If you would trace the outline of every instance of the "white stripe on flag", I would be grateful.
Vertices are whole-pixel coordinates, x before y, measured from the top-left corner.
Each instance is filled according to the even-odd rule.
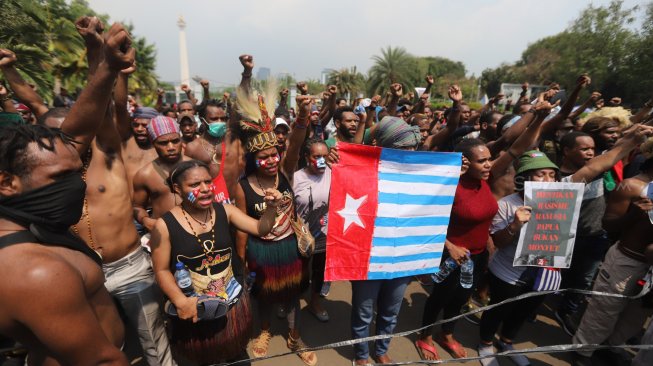
[[[374,230],[374,237],[396,238],[400,237],[411,236],[418,236],[435,235],[446,234],[448,226],[424,226],[402,227],[380,227],[376,226]]]
[[[406,205],[383,203],[378,204],[377,217],[408,217],[431,216],[450,216],[452,205]]]
[[[440,259],[417,260],[416,261],[393,263],[386,263],[378,264],[370,263],[369,267],[368,272],[399,272],[412,270],[417,271],[418,269],[425,268],[435,267],[439,266]]]
[[[427,195],[431,194],[455,196],[456,185],[448,185],[424,183],[414,183],[402,182],[383,180],[379,180],[378,186],[379,192],[390,193],[401,193],[414,194]]]
[[[459,177],[460,173],[460,167],[456,166],[422,164],[409,164],[393,162],[394,161],[381,160],[379,164],[378,171],[384,173],[392,173],[411,174],[448,177],[455,178]]]
[[[372,246],[371,251],[371,256],[384,257],[404,256],[407,255],[420,254],[428,252],[442,252],[444,247],[444,243],[438,243],[436,244],[406,245],[398,247],[386,246]]]

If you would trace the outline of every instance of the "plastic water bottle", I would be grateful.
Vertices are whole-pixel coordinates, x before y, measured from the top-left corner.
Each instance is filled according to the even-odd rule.
[[[463,288],[471,288],[473,284],[474,263],[468,255],[466,261],[461,265],[460,278],[460,283]]]
[[[440,283],[446,279],[452,271],[453,272],[457,267],[457,264],[453,258],[451,256],[441,264],[438,272],[431,275],[432,280],[436,283]]]
[[[190,273],[182,262],[177,262],[175,266],[176,272],[175,270],[174,277],[176,282],[178,286],[184,294],[184,295],[188,297],[197,295],[196,294],[193,287]]]
[[[256,272],[250,272],[246,278],[245,281],[248,293],[249,291],[250,293],[252,289],[256,279]]]

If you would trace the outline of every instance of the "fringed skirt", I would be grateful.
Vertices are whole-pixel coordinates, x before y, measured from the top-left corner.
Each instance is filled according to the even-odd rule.
[[[299,255],[296,238],[294,234],[286,238],[276,241],[267,241],[250,235],[247,242],[247,262],[249,271],[255,272],[256,276],[252,293],[261,301],[268,303],[286,303],[291,299],[298,296],[308,287],[308,261]]]
[[[232,360],[246,354],[246,348],[252,333],[252,319],[249,295],[244,289],[239,300],[229,311],[225,317],[211,321],[201,321],[194,323],[188,320],[183,320],[173,317],[169,318],[171,335],[170,339],[173,351],[198,364],[215,364],[228,360]]]

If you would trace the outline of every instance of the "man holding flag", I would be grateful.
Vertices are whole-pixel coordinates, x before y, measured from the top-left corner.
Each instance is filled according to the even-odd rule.
[[[371,133],[382,148],[340,143],[337,149],[339,159],[332,172],[332,187],[342,187],[331,191],[325,280],[352,280],[352,335],[354,339],[367,337],[374,312],[374,303],[377,303],[376,335],[393,333],[405,291],[411,276],[436,272],[442,254],[450,212],[460,172],[462,159],[460,154],[404,151],[416,149],[421,139],[418,127],[411,127],[398,117],[385,117],[371,129]],[[392,363],[387,354],[390,338],[375,341],[374,360],[378,363]],[[368,364],[369,350],[367,342],[354,345],[356,366]],[[454,108],[450,118],[457,120],[460,113]],[[454,95],[463,99],[457,86]]]

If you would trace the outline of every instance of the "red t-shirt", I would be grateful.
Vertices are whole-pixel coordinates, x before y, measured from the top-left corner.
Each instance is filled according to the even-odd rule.
[[[467,178],[464,175],[460,180],[456,190],[447,235],[447,240],[456,245],[470,250],[471,254],[477,254],[483,252],[486,248],[491,222],[498,210],[498,205],[486,181]]]

